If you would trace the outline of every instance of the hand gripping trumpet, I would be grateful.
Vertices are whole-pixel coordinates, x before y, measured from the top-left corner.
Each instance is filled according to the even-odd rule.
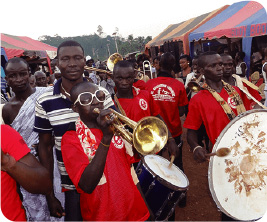
[[[167,143],[168,135],[168,131],[167,127],[163,121],[156,117],[150,116],[142,118],[140,121],[136,122],[121,114],[112,109],[110,109],[116,118],[113,124],[115,133],[117,133],[121,136],[128,142],[134,146],[134,147],[140,154],[145,155],[158,153],[165,145]],[[133,133],[131,133],[124,127],[126,125],[133,129]],[[100,109],[96,108],[92,111],[95,113],[100,113]],[[125,124],[123,126],[123,121]]]

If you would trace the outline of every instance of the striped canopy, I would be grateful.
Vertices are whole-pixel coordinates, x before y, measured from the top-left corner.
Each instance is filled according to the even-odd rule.
[[[6,54],[8,58],[9,59],[15,56],[20,56],[26,51],[36,51],[42,57],[46,57],[48,53],[49,57],[52,57],[56,55],[57,48],[46,44],[36,40],[29,38],[30,37],[15,36],[1,33],[1,45],[5,50]]]
[[[163,45],[165,42],[172,41],[183,41],[184,46],[184,50],[188,52],[189,50],[189,46],[188,37],[189,33],[196,29],[203,24],[208,21],[228,7],[228,5],[226,5],[222,7],[209,13],[204,14],[199,16],[180,23],[176,24],[169,25],[166,29],[157,36],[151,40],[151,41],[146,44],[146,48],[150,48],[150,47]]]
[[[229,38],[239,38],[259,36],[267,34],[267,16],[266,11],[263,6],[259,3],[254,1],[244,1],[235,3],[230,6],[226,9],[198,28],[193,31],[189,34],[189,42],[196,41],[202,39],[202,40],[218,38],[225,36]]]

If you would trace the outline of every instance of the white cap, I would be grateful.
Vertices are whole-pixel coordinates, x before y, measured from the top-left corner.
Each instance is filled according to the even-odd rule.
[[[86,61],[90,60],[91,58],[92,57],[88,55],[87,57],[86,55]]]

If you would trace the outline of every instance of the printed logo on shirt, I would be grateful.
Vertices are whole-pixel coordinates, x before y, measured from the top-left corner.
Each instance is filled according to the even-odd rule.
[[[120,149],[123,148],[123,141],[121,137],[119,136],[113,136],[112,141],[112,142],[116,148]]]
[[[227,103],[229,104],[231,108],[236,109],[236,104],[232,98],[230,97],[228,97]]]
[[[144,110],[147,110],[148,106],[147,102],[143,99],[140,99],[139,102],[140,108]]]
[[[175,102],[175,93],[173,89],[165,84],[160,84],[156,86],[155,86],[151,92],[153,99],[156,100],[162,101]]]

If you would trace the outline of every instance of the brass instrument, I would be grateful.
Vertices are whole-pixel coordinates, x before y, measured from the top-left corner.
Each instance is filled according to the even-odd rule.
[[[112,72],[107,70],[95,68],[93,67],[85,66],[84,69],[92,71],[100,72],[107,73],[107,74],[112,75]]]
[[[200,83],[200,82],[203,76],[203,74],[202,74],[197,78],[199,79],[194,78],[187,84],[187,88],[190,90],[188,94],[187,93],[187,97],[191,92],[199,92],[201,89],[202,84],[201,86]]]
[[[144,72],[140,70],[140,67],[139,69],[134,69],[136,73],[137,71],[136,79],[141,80],[145,79],[144,78]]]
[[[113,54],[108,58],[107,62],[107,66],[110,71],[102,69],[95,68],[93,67],[85,66],[84,69],[92,71],[103,72],[108,74],[111,75],[113,74],[113,70],[115,65],[118,61],[122,61],[123,59],[123,58],[119,53],[115,53]]]
[[[116,133],[123,137],[126,141],[133,145],[138,152],[143,155],[154,154],[160,151],[164,147],[167,142],[168,136],[168,131],[167,127],[163,121],[156,117],[150,116],[142,118],[140,121],[136,122],[121,114],[112,109],[110,109],[115,117],[115,120],[113,124]],[[134,130],[131,134],[126,128],[125,130],[125,125],[127,125]],[[100,109],[96,108],[92,111],[95,113],[100,113]],[[126,124],[123,126],[122,122]],[[118,121],[120,120],[123,122]]]
[[[116,63],[123,60],[123,58],[119,53],[115,53],[113,54],[108,58],[107,62],[107,66],[110,71],[113,71],[114,67]]]
[[[143,63],[143,70],[145,75],[145,71],[148,71],[149,68],[150,75],[150,79],[154,78],[153,77],[152,71],[152,67],[149,61],[147,60],[146,59]]]

